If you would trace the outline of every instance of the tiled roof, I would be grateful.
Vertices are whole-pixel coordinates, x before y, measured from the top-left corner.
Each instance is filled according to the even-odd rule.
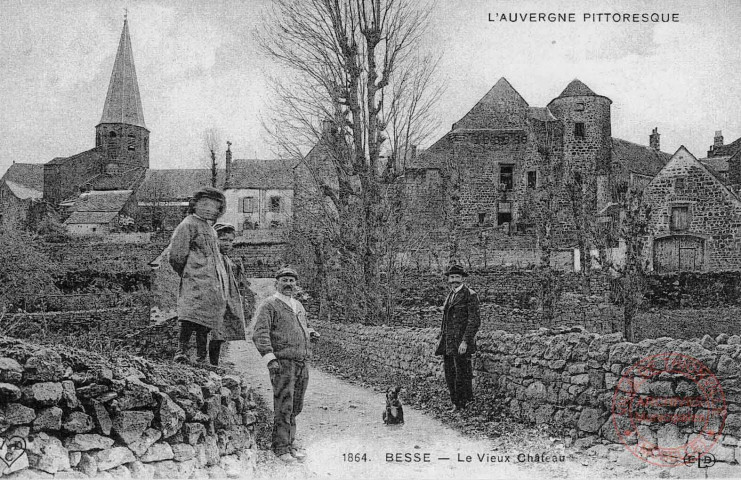
[[[1,179],[12,182],[17,185],[30,189],[39,191],[43,191],[44,164],[13,163],[7,170]]]
[[[553,121],[557,120],[550,111],[547,107],[530,107],[530,117],[533,119],[545,122],[546,121]]]
[[[712,151],[715,156],[731,156],[741,150],[741,137],[733,142],[716,148]]]
[[[233,160],[231,176],[229,183],[229,188],[279,189],[293,189],[293,173],[292,171],[293,163],[286,160],[277,159],[273,160],[255,159]]]
[[[612,159],[621,163],[629,171],[639,174],[653,177],[663,168],[671,157],[671,154],[658,151],[651,149],[651,148],[613,137],[612,140]]]
[[[78,212],[111,212],[115,214],[120,212],[133,193],[131,190],[116,190],[112,191],[96,191],[86,192],[80,195],[73,207],[73,211]]]
[[[127,20],[125,20],[111,76],[108,90],[100,123],[123,123],[146,128],[138,86]]]
[[[168,201],[187,200],[198,190],[203,187],[211,186],[211,169],[176,169],[148,170],[144,180],[137,191],[138,201]],[[217,170],[217,188],[223,186],[224,180],[224,170]]]
[[[470,129],[490,128],[495,129],[518,128],[524,127],[530,114],[529,105],[505,78],[500,78],[497,82],[476,104],[464,117],[454,124],[453,129],[461,128]]]
[[[63,164],[70,160],[77,159],[84,156],[92,156],[100,161],[101,155],[98,149],[94,148],[87,151],[82,152],[69,157],[57,157],[46,163],[48,165]]]
[[[118,214],[118,212],[73,212],[69,218],[63,223],[68,224],[105,224],[111,222]]]
[[[407,168],[412,169],[437,168],[440,169],[444,168],[446,164],[445,160],[447,153],[451,151],[451,142],[448,134],[446,134],[422,153],[418,154],[416,158],[408,163]]]
[[[109,174],[105,173],[97,175],[87,182],[95,190],[107,190],[128,189],[133,190],[142,179],[146,170],[144,167],[138,167],[116,174]]]
[[[700,162],[716,171],[716,172],[723,173],[728,171],[728,162],[732,155],[726,156],[721,156],[705,158],[699,159]]]
[[[584,83],[577,79],[573,79],[557,98],[579,96],[599,96],[588,87]]]

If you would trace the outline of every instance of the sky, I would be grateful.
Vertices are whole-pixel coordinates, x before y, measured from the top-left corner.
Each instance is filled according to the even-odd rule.
[[[256,48],[255,34],[270,20],[269,0],[194,0],[190,1],[124,0],[2,0],[0,11],[0,175],[14,162],[44,163],[56,157],[68,156],[93,148],[95,126],[100,120],[126,8],[146,125],[150,131],[150,168],[195,168],[205,166],[203,131],[217,128],[224,142],[230,139],[235,158],[276,158],[262,121],[270,117],[269,78],[280,70]],[[431,25],[422,47],[442,54],[438,73],[446,91],[433,112],[440,127],[424,148],[448,131],[501,77],[505,77],[531,106],[544,106],[577,77],[597,93],[612,99],[612,136],[646,145],[652,128],[659,127],[662,151],[673,153],[682,144],[699,158],[705,156],[716,130],[722,130],[726,143],[741,137],[741,87],[738,76],[741,54],[741,3],[734,0],[652,1],[565,1],[440,0],[430,5]],[[678,22],[662,23],[584,22],[585,13],[676,14]],[[501,14],[553,13],[573,13],[575,22],[501,22]]]

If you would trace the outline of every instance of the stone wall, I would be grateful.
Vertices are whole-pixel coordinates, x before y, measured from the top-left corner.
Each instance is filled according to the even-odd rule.
[[[548,425],[585,448],[597,443],[623,442],[636,448],[683,446],[702,429],[708,414],[697,402],[674,400],[698,398],[698,387],[687,374],[669,373],[665,364],[650,365],[641,371],[630,366],[651,355],[672,354],[688,355],[702,362],[716,377],[703,376],[699,381],[720,381],[726,402],[718,413],[725,420],[723,425],[713,425],[723,433],[717,436],[718,444],[712,452],[719,461],[732,462],[740,452],[741,426],[741,384],[738,377],[741,336],[720,335],[716,340],[706,335],[699,343],[665,337],[636,344],[623,342],[621,334],[600,335],[577,329],[540,330],[526,333],[482,332],[477,336],[478,352],[473,358],[476,403],[485,406],[505,405],[510,414],[527,423]],[[317,352],[333,349],[347,353],[338,369],[352,368],[352,361],[360,364],[359,371],[383,372],[387,378],[406,388],[406,396],[418,398],[426,391],[435,391],[444,383],[441,360],[433,355],[437,342],[437,329],[372,326],[321,322],[316,326],[325,344],[317,346]],[[648,405],[630,415],[644,415],[636,421],[638,435],[630,426],[631,417],[612,402],[616,395],[630,395],[636,405]],[[623,438],[618,436],[616,426],[625,427]]]
[[[251,389],[240,377],[213,373],[180,365],[154,363],[141,358],[121,355],[111,360],[83,351],[62,347],[46,348],[7,337],[0,338],[0,439],[6,442],[7,453],[14,461],[0,473],[4,475],[29,469],[39,474],[52,474],[60,478],[82,478],[106,471],[116,477],[153,478],[188,478],[194,474],[203,477],[249,476],[254,468],[256,406]]]
[[[286,243],[264,243],[262,244],[244,244],[236,245],[230,255],[235,260],[240,259],[244,266],[247,277],[273,277],[275,273],[282,264],[287,245]]]

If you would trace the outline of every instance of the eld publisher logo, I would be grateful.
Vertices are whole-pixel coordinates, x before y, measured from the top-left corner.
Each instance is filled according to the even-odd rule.
[[[711,453],[706,453],[701,455],[697,455],[689,454],[684,457],[683,461],[686,466],[690,467],[696,464],[698,468],[703,468],[707,469],[715,465],[716,459]]]

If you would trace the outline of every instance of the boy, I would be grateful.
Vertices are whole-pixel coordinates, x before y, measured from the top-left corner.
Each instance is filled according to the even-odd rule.
[[[215,188],[205,187],[196,192],[190,202],[187,216],[174,231],[169,248],[169,262],[181,279],[177,305],[177,311],[180,322],[179,349],[174,361],[187,362],[188,345],[194,332],[196,339],[197,363],[206,363],[208,333],[224,315],[226,307],[227,274],[220,255],[216,233],[211,225],[225,212],[226,202],[223,193]]]
[[[225,313],[221,320],[212,331],[212,337],[209,346],[209,356],[212,365],[218,365],[220,354],[227,354],[225,342],[246,339],[244,314],[242,297],[239,290],[237,278],[241,277],[241,270],[228,256],[233,247],[235,236],[235,227],[228,223],[217,223],[213,227],[217,234],[220,251],[228,279],[227,302]]]

